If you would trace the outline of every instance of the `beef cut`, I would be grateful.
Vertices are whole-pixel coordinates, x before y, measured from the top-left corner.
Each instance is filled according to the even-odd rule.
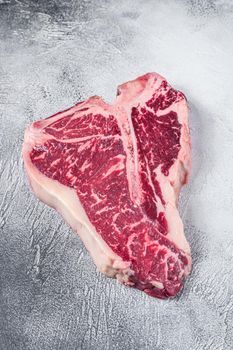
[[[111,104],[106,103],[101,97],[93,96],[69,109],[46,119],[34,122],[26,129],[23,147],[23,156],[26,169],[31,186],[38,198],[57,210],[81,238],[99,270],[110,277],[114,277],[123,284],[137,288],[154,297],[163,298],[175,296],[183,286],[183,281],[190,271],[191,267],[190,249],[185,237],[182,222],[177,209],[178,196],[182,185],[187,182],[191,167],[190,144],[186,99],[183,93],[172,88],[163,77],[155,73],[149,73],[118,87],[116,100]]]

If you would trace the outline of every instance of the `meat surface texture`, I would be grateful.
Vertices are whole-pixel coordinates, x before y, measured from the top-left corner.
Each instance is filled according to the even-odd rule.
[[[178,212],[177,205],[180,189],[187,182],[191,166],[190,143],[186,98],[182,93],[172,88],[163,77],[155,73],[149,73],[118,87],[116,100],[111,104],[105,103],[101,97],[94,96],[65,111],[34,123],[26,129],[23,147],[23,156],[26,169],[31,186],[38,198],[58,211],[81,238],[99,270],[108,276],[117,278],[123,284],[137,288],[154,297],[165,298],[175,296],[182,288],[184,278],[189,274],[191,267],[190,249],[185,237],[182,222]]]

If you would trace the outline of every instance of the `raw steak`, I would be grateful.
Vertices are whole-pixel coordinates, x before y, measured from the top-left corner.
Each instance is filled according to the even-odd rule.
[[[173,89],[164,78],[155,73],[149,73],[118,87],[116,99],[113,104],[108,104],[100,97],[94,96],[65,111],[43,120],[35,122],[26,130],[23,151],[25,165],[32,188],[38,198],[57,210],[80,236],[100,271],[111,277],[115,277],[124,284],[137,288],[154,297],[165,298],[176,295],[182,287],[184,278],[190,272],[191,264],[190,249],[184,235],[182,222],[177,209],[177,202],[181,186],[186,183],[191,166],[190,147],[186,99],[182,93]]]

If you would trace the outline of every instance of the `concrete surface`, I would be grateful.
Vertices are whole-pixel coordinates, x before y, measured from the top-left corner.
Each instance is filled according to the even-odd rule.
[[[147,349],[166,350],[222,350],[233,349],[233,162],[233,2],[224,0],[156,1],[123,0],[117,1],[60,1],[0,0],[0,350],[93,350]],[[94,94],[101,95],[110,102],[116,92],[116,85],[149,71],[156,71],[164,76],[177,88],[182,90],[189,100],[191,129],[193,145],[193,170],[191,182],[182,192],[180,206],[187,236],[192,248],[193,260],[193,270],[181,295],[174,300],[162,301],[151,298],[138,291],[124,287],[98,273],[79,238],[72,232],[57,213],[38,201],[33,195],[26,180],[21,157],[21,147],[25,127],[34,120],[48,116]]]

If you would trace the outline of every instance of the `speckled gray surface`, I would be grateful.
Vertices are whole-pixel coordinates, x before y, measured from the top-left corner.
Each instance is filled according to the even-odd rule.
[[[93,1],[58,1],[0,0],[0,350],[58,350],[97,349],[218,350],[233,349],[233,181],[233,75],[232,71],[233,43],[233,1],[216,0],[164,1]],[[32,121],[49,115],[93,94],[100,94],[110,102],[116,92],[116,85],[149,71],[156,71],[165,76],[173,85],[186,93],[190,107],[190,121],[193,144],[193,171],[190,184],[183,190],[180,205],[186,232],[193,253],[193,271],[180,296],[174,300],[162,301],[151,298],[137,291],[122,286],[98,273],[78,237],[70,230],[57,213],[38,201],[29,190],[20,155],[24,129]]]

